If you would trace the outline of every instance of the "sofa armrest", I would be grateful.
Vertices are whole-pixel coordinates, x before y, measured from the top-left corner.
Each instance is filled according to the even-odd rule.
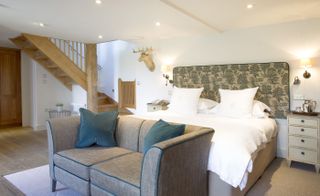
[[[46,122],[48,141],[49,164],[50,168],[50,175],[52,179],[55,179],[54,175],[53,166],[53,155],[58,152],[64,150],[74,148],[77,136],[78,128],[80,124],[80,118],[78,117],[69,117],[67,118],[61,118],[51,119]]]
[[[49,143],[49,148],[50,150],[50,147],[54,154],[55,153],[64,150],[74,148],[77,136],[78,130],[80,123],[80,118],[78,117],[69,117],[67,118],[61,118],[51,119],[47,121],[48,142],[52,144],[51,146]]]
[[[144,196],[155,195],[159,196],[172,195],[207,195],[207,166],[209,153],[211,145],[211,141],[214,131],[213,129],[207,128],[202,128],[201,130],[193,132],[162,142],[156,144],[149,149],[145,154],[142,166],[141,187],[141,195]]]

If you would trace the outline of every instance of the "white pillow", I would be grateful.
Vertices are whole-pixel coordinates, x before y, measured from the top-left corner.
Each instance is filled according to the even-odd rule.
[[[254,99],[253,105],[253,109],[252,113],[253,117],[260,118],[267,118],[269,117],[269,113],[267,112],[271,112],[271,108],[262,102],[255,100]]]
[[[171,99],[170,101],[169,110],[171,112],[182,114],[192,115],[197,113],[197,108],[200,96],[203,90],[203,88],[180,88],[174,87]]]
[[[221,100],[220,103],[218,114],[229,117],[240,118],[248,118],[252,117],[253,103],[254,98],[256,93],[258,89],[258,87],[254,88],[250,88],[241,90],[231,90],[219,89],[220,97]]]
[[[212,109],[214,107],[219,104],[219,103],[213,100],[204,98],[200,98],[198,104],[198,108],[197,106],[198,111],[203,111]]]

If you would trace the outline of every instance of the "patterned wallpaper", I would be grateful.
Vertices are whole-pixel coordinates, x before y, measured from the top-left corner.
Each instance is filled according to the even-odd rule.
[[[272,110],[272,116],[276,118],[286,118],[287,113],[289,110],[290,98],[289,89],[289,65],[285,62],[273,62],[269,63],[238,64],[216,65],[194,66],[184,66],[174,67],[173,74],[174,85],[178,87],[188,88],[205,87],[201,97],[212,99],[219,102],[219,88],[226,89],[232,89],[234,90],[255,87],[259,87],[258,91],[255,98],[256,99],[261,101],[268,105]]]

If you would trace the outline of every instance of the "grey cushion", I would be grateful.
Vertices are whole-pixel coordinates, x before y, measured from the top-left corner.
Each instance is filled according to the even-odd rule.
[[[95,165],[91,167],[90,175],[91,183],[96,186],[106,190],[111,193],[119,196],[124,195],[128,196],[133,195],[140,195],[139,186],[140,188],[141,162],[142,164],[143,155],[140,153],[132,153]]]
[[[68,172],[58,167],[54,167],[56,180],[68,187],[80,193],[85,196],[86,195],[90,195],[90,183],[87,181],[80,178],[75,175],[71,174]],[[58,193],[57,195],[59,195]]]
[[[117,196],[113,194],[108,192],[108,191],[102,189],[96,186],[91,184],[90,187],[91,192],[91,196]]]
[[[89,180],[89,167],[100,162],[114,158],[125,154],[132,153],[132,151],[123,148],[115,147],[105,148],[107,147],[89,147],[91,148],[72,149],[59,152],[54,155],[54,164],[63,169],[86,180]]]
[[[143,119],[136,118],[128,116],[121,116],[119,119],[116,132],[116,140],[119,147],[121,147],[129,149],[133,151],[138,151],[138,140],[141,126],[144,121]]]

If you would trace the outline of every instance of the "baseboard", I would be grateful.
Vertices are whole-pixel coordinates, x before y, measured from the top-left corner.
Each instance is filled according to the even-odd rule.
[[[277,148],[277,157],[283,158],[287,158],[287,152],[288,154],[287,149],[283,148],[282,148]]]

